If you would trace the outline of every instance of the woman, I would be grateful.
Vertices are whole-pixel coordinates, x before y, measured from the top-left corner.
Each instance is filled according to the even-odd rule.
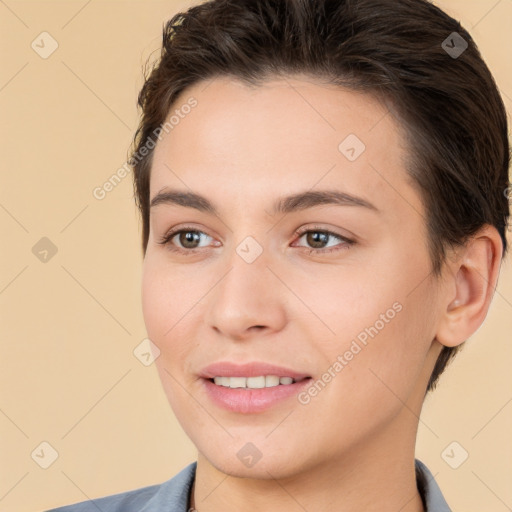
[[[450,510],[429,469],[413,456],[422,401],[458,349],[481,325],[487,313],[507,246],[505,233],[509,212],[507,197],[509,155],[506,112],[493,79],[470,35],[455,20],[425,0],[213,0],[176,15],[165,27],[161,57],[144,84],[139,99],[142,115],[132,155],[136,195],[143,222],[143,315],[163,386],[180,424],[198,449],[198,459],[167,482],[55,510],[60,512],[107,511],[360,511],[444,512]]]

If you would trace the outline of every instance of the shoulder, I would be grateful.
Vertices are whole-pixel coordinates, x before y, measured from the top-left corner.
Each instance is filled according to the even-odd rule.
[[[417,486],[425,506],[425,512],[451,512],[451,511],[439,487],[432,474],[425,464],[417,459],[416,458],[415,463]]]
[[[193,462],[180,471],[177,475],[162,483],[104,497],[81,502],[49,510],[45,512],[96,512],[100,510],[104,512],[157,512],[166,508],[179,512],[187,512],[189,492],[195,476],[196,462]]]

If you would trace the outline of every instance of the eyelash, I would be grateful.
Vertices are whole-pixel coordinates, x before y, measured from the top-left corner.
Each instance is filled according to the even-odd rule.
[[[338,239],[345,244],[338,248],[316,249],[309,249],[306,247],[300,246],[300,248],[307,251],[309,255],[314,254],[325,254],[347,249],[348,249],[357,242],[347,238],[336,233],[319,227],[314,226],[303,230],[297,230],[294,234],[300,238],[307,233],[321,233]],[[204,232],[191,227],[183,227],[178,230],[172,230],[164,235],[156,243],[166,246],[170,251],[188,256],[196,254],[201,251],[199,249],[184,249],[177,246],[172,246],[171,241],[177,234],[190,232],[208,235]]]

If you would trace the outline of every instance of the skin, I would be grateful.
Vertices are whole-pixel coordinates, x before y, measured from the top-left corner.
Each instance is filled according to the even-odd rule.
[[[427,248],[426,214],[420,197],[409,181],[403,164],[408,149],[403,145],[398,121],[372,96],[318,83],[304,75],[269,80],[257,88],[223,77],[189,87],[175,103],[176,109],[193,95],[199,104],[157,143],[153,157],[150,198],[166,187],[199,193],[218,206],[219,217],[184,206],[161,204],[151,209],[149,242],[143,265],[142,304],[148,335],[161,352],[156,362],[162,385],[178,421],[199,451],[192,501],[199,512],[221,511],[384,511],[423,512],[414,474],[414,446],[426,385],[442,346],[455,346],[466,340],[484,321],[496,283],[503,248],[496,229],[485,225],[466,246],[450,254],[440,279],[433,276]],[[263,412],[248,414],[227,411],[210,402],[198,374],[205,365],[222,360],[237,362],[260,361],[286,366],[319,379],[361,332],[372,325],[397,301],[403,308],[306,406],[293,397]],[[352,205],[323,205],[291,213],[271,215],[272,202],[280,196],[310,190],[341,190],[371,202],[379,211]],[[337,147],[351,132],[364,142],[366,150],[351,163]],[[172,227],[191,228],[203,232],[195,245],[176,235],[167,246],[157,243]],[[263,253],[249,265],[235,249],[249,235],[262,247]],[[263,454],[254,467],[245,467],[236,454],[249,441]],[[326,229],[356,241],[350,246],[335,237],[317,240],[295,232],[302,227],[317,231]],[[307,248],[340,249],[330,253],[309,254]],[[185,256],[169,249],[174,246],[193,253]]]

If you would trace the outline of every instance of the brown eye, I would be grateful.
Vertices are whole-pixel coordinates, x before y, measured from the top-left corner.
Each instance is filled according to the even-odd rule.
[[[330,235],[324,232],[314,231],[310,231],[306,233],[306,239],[308,244],[315,248],[323,248],[323,244],[327,243],[330,237]]]
[[[182,229],[173,231],[164,235],[158,243],[165,246],[172,251],[184,254],[193,254],[207,245],[199,246],[202,238],[206,237],[211,239],[212,237],[201,231],[189,228]]]
[[[355,242],[339,234],[323,229],[311,229],[307,230],[303,230],[297,233],[299,239],[304,239],[307,245],[297,245],[308,251],[309,254],[313,253],[324,254],[334,252],[339,250],[346,249],[355,244]],[[330,240],[341,242],[340,243],[328,245]]]
[[[177,233],[179,242],[183,248],[190,249],[194,249],[198,247],[195,244],[200,242],[200,238],[199,233],[201,232],[195,231],[181,231]]]

